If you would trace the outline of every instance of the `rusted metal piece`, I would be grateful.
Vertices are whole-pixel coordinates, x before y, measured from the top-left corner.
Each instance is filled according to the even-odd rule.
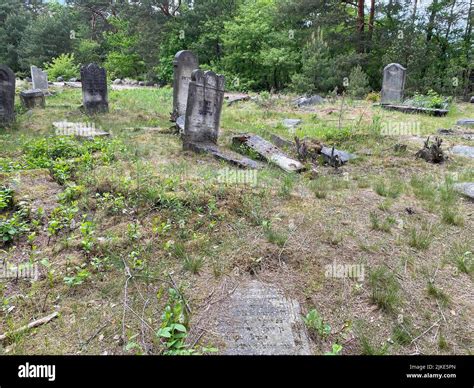
[[[299,172],[305,170],[305,168],[303,164],[296,160],[292,159],[277,147],[259,136],[250,134],[236,135],[232,139],[233,144],[237,146],[243,145],[255,151],[256,152],[268,161],[274,163],[287,172]]]
[[[212,143],[190,143],[188,149],[197,152],[204,153],[208,153],[212,155],[217,159],[223,160],[229,163],[237,166],[241,168],[246,168],[259,169],[263,168],[262,163],[258,162],[232,151],[220,148],[216,145]]]

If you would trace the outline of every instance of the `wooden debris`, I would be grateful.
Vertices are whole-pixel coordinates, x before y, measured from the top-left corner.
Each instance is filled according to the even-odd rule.
[[[438,164],[444,162],[446,158],[445,157],[443,152],[441,148],[442,139],[435,137],[435,141],[430,144],[430,136],[424,143],[424,147],[415,154],[416,158],[421,158],[430,163]]]
[[[27,330],[34,328],[47,323],[56,318],[59,314],[57,311],[43,318],[33,321],[28,324],[10,332],[0,335],[0,341],[2,341],[8,338],[9,336],[20,333]]]

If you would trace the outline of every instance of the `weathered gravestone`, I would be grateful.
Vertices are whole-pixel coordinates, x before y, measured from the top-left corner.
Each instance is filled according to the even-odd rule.
[[[87,114],[91,114],[108,112],[108,96],[107,87],[106,70],[94,63],[92,63],[81,67],[81,79],[82,83],[83,105]]]
[[[4,65],[0,65],[0,125],[4,125],[14,121],[15,117],[14,108],[15,86],[15,75],[12,70],[8,67]]]
[[[186,50],[182,50],[176,54],[173,62],[174,70],[173,95],[173,111],[171,119],[174,121],[179,117],[186,114],[186,110],[188,95],[188,90],[192,72],[199,68],[198,59],[193,52]]]
[[[43,91],[39,89],[30,89],[32,90],[22,91],[20,94],[20,98],[23,106],[27,109],[41,108],[45,108],[45,96]]]
[[[224,91],[225,77],[211,71],[193,70],[189,87],[185,119],[185,124],[183,136],[183,147],[185,150],[192,149],[192,144],[201,143],[206,143],[217,144],[218,135],[221,112],[224,98]]]
[[[404,88],[406,76],[406,69],[399,64],[395,63],[391,63],[384,68],[383,73],[383,81],[381,97],[381,104],[390,104],[396,102],[401,102],[403,99]]]
[[[48,78],[47,73],[43,71],[39,68],[33,65],[31,67],[31,75],[33,87],[33,89],[48,90]]]
[[[257,281],[250,281],[239,286],[227,302],[223,303],[222,310],[217,322],[217,331],[225,342],[226,346],[221,353],[231,355],[311,355],[310,342],[306,333],[301,313],[300,306],[297,301],[285,297],[279,288]]]

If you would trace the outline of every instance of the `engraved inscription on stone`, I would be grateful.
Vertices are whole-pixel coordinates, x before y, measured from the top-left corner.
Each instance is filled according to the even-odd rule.
[[[0,125],[4,125],[14,121],[15,117],[14,109],[15,87],[15,75],[9,67],[4,65],[0,65]]]
[[[381,97],[381,103],[386,104],[402,102],[403,98],[405,82],[406,74],[406,69],[399,64],[395,63],[391,63],[384,68],[383,75],[383,81]]]
[[[83,99],[84,108],[87,114],[103,113],[108,111],[108,98],[107,87],[106,70],[96,64],[92,63],[81,68],[81,75]]]
[[[197,57],[191,51],[183,50],[176,54],[173,62],[174,70],[173,95],[173,113],[172,115],[175,121],[180,116],[185,115],[188,95],[188,90],[191,79],[191,75],[194,70],[198,69],[199,65]]]
[[[225,343],[227,348],[221,350],[221,354],[240,355],[297,355],[311,354],[310,345],[301,316],[300,306],[296,301],[286,298],[280,290],[273,286],[257,281],[251,281],[239,286],[223,307],[217,323],[217,330]]]

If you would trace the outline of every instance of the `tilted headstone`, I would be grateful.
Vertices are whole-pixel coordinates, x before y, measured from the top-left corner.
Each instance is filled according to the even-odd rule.
[[[39,89],[30,89],[32,90],[22,91],[20,94],[20,98],[23,106],[27,109],[41,108],[45,108],[45,96],[43,91]]]
[[[0,125],[4,125],[14,121],[15,117],[14,109],[15,87],[15,74],[9,67],[4,65],[0,65]]]
[[[383,75],[383,81],[381,97],[381,104],[388,104],[396,102],[401,102],[403,99],[404,90],[406,75],[406,69],[399,64],[395,63],[391,63],[384,68]]]
[[[106,70],[94,63],[92,63],[81,67],[81,79],[82,83],[83,105],[87,114],[91,114],[108,112],[108,98],[107,87]]]
[[[198,60],[194,53],[187,50],[183,50],[176,53],[173,63],[174,71],[173,94],[173,107],[172,120],[175,121],[180,116],[185,115],[188,95],[188,90],[192,72],[199,68]]]
[[[184,149],[190,149],[189,144],[196,143],[210,143],[217,144],[218,133],[221,113],[224,96],[224,91],[225,77],[210,71],[194,70],[191,76],[191,81],[189,84],[188,98],[185,119],[185,126],[183,135]]]
[[[31,67],[31,75],[33,87],[33,89],[47,90],[48,88],[48,77],[46,72],[45,72],[41,69],[33,65]]]

